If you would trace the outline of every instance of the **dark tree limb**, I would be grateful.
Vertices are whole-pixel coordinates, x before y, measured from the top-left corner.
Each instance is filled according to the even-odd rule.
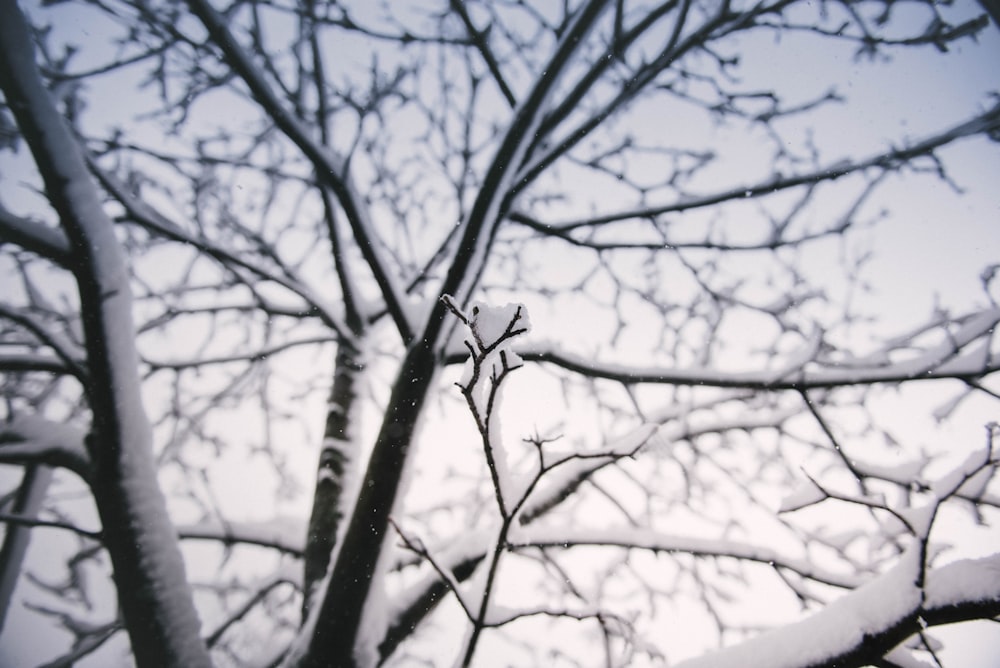
[[[81,149],[54,104],[35,65],[32,30],[14,1],[0,3],[0,84],[45,183],[47,195],[60,220],[74,254],[73,267],[79,290],[89,372],[86,389],[92,415],[91,432],[86,443],[93,463],[93,491],[114,573],[123,617],[138,666],[206,667],[212,664],[200,635],[200,625],[185,574],[184,564],[158,483],[153,459],[151,430],[142,404],[132,318],[132,301],[124,257],[111,221],[104,212]]]

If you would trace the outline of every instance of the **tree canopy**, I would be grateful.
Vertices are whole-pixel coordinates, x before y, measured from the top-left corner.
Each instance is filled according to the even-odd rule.
[[[50,665],[259,666],[946,666],[961,656],[933,628],[1000,615],[1000,547],[989,527],[997,519],[1000,281],[997,174],[1000,164],[1000,15],[994,2],[751,0],[417,0],[388,2],[100,0],[0,4],[0,466],[1,657]],[[16,634],[26,624],[44,628],[52,642],[27,644]]]

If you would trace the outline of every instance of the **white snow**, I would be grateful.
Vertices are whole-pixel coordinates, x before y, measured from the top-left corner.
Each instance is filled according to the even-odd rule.
[[[835,657],[862,643],[866,635],[875,634],[890,627],[920,606],[920,591],[914,585],[921,564],[919,550],[911,549],[904,553],[896,567],[861,587],[835,601],[819,612],[800,621],[762,634],[742,643],[679,664],[678,668],[792,668],[817,664]]]
[[[996,467],[989,464],[990,453],[983,450],[978,450],[970,453],[964,461],[950,472],[934,482],[931,487],[932,491],[940,500],[959,492],[975,498],[984,491],[987,484],[996,470]]]
[[[502,306],[491,306],[475,301],[466,317],[473,339],[468,341],[474,352],[465,363],[460,384],[472,399],[480,429],[486,427],[488,455],[491,459],[490,466],[495,476],[504,514],[521,497],[525,484],[518,484],[511,472],[503,442],[499,415],[506,372],[521,366],[522,360],[513,349],[513,341],[518,337],[528,333],[531,326],[526,307],[522,304],[509,303]]]
[[[960,560],[936,569],[928,580],[925,590],[927,607],[941,607],[959,604],[967,601],[1000,600],[1000,552],[984,558]]]
[[[901,647],[897,647],[888,653],[885,658],[892,665],[901,668],[934,668],[933,664],[924,661],[915,657],[906,649]]]
[[[531,324],[526,307],[519,303],[508,303],[502,306],[489,306],[481,302],[475,302],[472,307],[471,325],[481,339],[484,346],[488,347],[494,344],[506,334],[509,329],[513,331],[522,330],[524,334],[530,332]]]
[[[789,512],[803,508],[825,500],[829,496],[811,480],[811,479],[803,482],[782,500],[778,510],[778,513]]]
[[[974,374],[982,371],[985,365],[998,363],[1000,354],[985,356],[980,346],[969,346],[986,335],[1000,322],[1000,306],[971,315],[963,325],[943,342],[923,350],[913,357],[896,362],[886,362],[881,354],[875,358],[854,360],[849,365],[844,359],[826,360],[818,357],[808,366],[803,365],[803,355],[809,348],[808,341],[794,361],[800,365],[796,371],[788,365],[777,370],[738,372],[709,367],[647,367],[637,376],[635,367],[591,359],[564,351],[553,345],[536,344],[529,350],[532,354],[570,369],[587,369],[599,376],[632,379],[648,378],[663,382],[696,385],[703,384],[724,387],[745,387],[749,385],[779,385],[794,382],[806,385],[869,383],[922,376],[932,371],[933,375]]]
[[[66,465],[82,475],[89,467],[89,456],[84,445],[85,431],[67,423],[59,423],[34,415],[19,415],[0,428],[0,462],[31,461],[53,465]]]
[[[745,642],[679,664],[677,668],[793,668],[827,662],[849,651],[865,640],[865,635],[874,635],[892,627],[921,608],[921,591],[914,585],[921,566],[919,549],[914,546],[903,554],[898,564],[892,569],[799,622],[766,632]],[[936,569],[928,574],[923,608],[929,610],[976,601],[1000,599],[1000,553],[986,558],[960,561]],[[892,652],[907,666],[923,665],[906,660],[902,651],[897,649]]]

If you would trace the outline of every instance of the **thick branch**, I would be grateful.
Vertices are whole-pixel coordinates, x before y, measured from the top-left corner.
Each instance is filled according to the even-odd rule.
[[[85,434],[80,430],[68,424],[54,422],[34,415],[21,415],[0,427],[0,463],[27,463],[42,464],[53,467],[64,467],[74,472],[84,480],[90,482],[93,474],[90,458],[84,444]]]
[[[346,495],[348,475],[351,466],[357,467],[357,463],[352,461],[357,455],[353,432],[357,414],[358,383],[365,366],[361,354],[341,344],[337,351],[332,388],[330,394],[322,444],[318,462],[313,501],[306,537],[304,556],[303,619],[307,618],[314,596],[315,588],[326,574],[335,548],[342,521],[351,507]]]
[[[925,627],[978,619],[988,619],[1000,614],[1000,554],[981,559],[960,561],[929,572],[925,588],[926,599],[922,606],[920,591],[914,584],[916,550],[904,555],[900,564],[868,584],[844,596],[817,613],[799,622],[763,634],[741,644],[679,664],[678,668],[848,668],[872,665],[901,642]]]
[[[63,267],[69,268],[72,252],[65,235],[59,230],[16,216],[0,204],[0,242],[11,242],[52,261]]]
[[[31,527],[10,523],[5,528],[2,546],[0,550],[0,631],[2,631],[7,613],[11,606],[11,600],[20,574],[31,537]],[[46,466],[31,465],[25,469],[12,509],[14,514],[33,520],[37,518],[52,477],[52,469]]]
[[[152,434],[141,400],[131,309],[132,303],[123,253],[88,172],[82,151],[58,112],[34,64],[33,32],[14,1],[0,3],[0,86],[35,159],[51,203],[58,214],[77,258],[74,268],[79,288],[89,370],[87,389],[92,415],[92,430],[87,444],[95,467],[92,487],[113,567],[120,604],[138,666],[208,667],[211,662],[199,635],[200,625],[185,575],[184,565],[158,484],[152,452]]]

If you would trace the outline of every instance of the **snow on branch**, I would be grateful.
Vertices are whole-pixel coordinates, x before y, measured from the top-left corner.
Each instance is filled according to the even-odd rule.
[[[590,377],[610,379],[629,384],[651,383],[773,390],[826,388],[925,379],[953,378],[975,380],[1000,370],[1000,354],[991,352],[987,344],[973,345],[991,337],[1000,320],[1000,307],[993,307],[949,322],[939,323],[944,335],[941,343],[921,349],[906,359],[891,361],[888,356],[899,347],[897,341],[878,354],[857,358],[834,357],[828,354],[821,356],[815,340],[805,341],[804,348],[791,356],[799,363],[795,369],[785,365],[776,370],[733,372],[707,367],[696,368],[636,367],[591,359],[543,345],[522,348],[519,353],[524,360],[546,362]],[[913,339],[906,340],[912,347]]]
[[[849,668],[866,665],[881,658],[901,642],[925,627],[1000,615],[1000,555],[955,562],[929,572],[923,590],[915,584],[923,566],[919,550],[911,548],[905,552],[897,565],[870,582],[835,601],[822,610],[796,623],[766,632],[747,641],[679,664],[677,668]]]
[[[1000,465],[1000,460],[995,445],[995,438],[1000,431],[998,423],[990,423],[986,425],[987,437],[985,446],[972,452],[959,464],[947,473],[932,481],[920,479],[918,474],[922,464],[915,462],[904,462],[896,470],[864,464],[857,468],[863,475],[895,483],[909,490],[920,491],[930,496],[924,505],[895,507],[881,494],[860,495],[839,491],[819,482],[804,471],[806,480],[783,499],[778,510],[779,513],[792,512],[830,499],[885,511],[897,518],[910,534],[919,539],[926,539],[939,506],[953,497],[976,504],[985,503],[995,506],[996,498],[986,489]]]
[[[51,349],[69,371],[82,382],[86,381],[88,374],[84,351],[80,345],[55,331],[32,313],[24,309],[19,309],[0,304],[0,317],[15,323],[29,332],[42,344]]]
[[[45,185],[45,193],[75,251],[74,275],[78,286],[88,369],[86,388],[92,421],[85,448],[93,454],[93,494],[101,519],[105,546],[111,557],[123,616],[137,664],[192,667],[212,664],[199,635],[200,623],[186,578],[184,564],[156,475],[151,427],[144,408],[138,371],[129,276],[125,255],[86,166],[80,142],[58,109],[35,64],[35,49],[30,25],[15,3],[0,3],[0,85]]]
[[[84,444],[85,433],[77,427],[64,423],[57,423],[35,415],[19,415],[0,427],[0,463],[34,463],[66,468],[76,473],[83,479],[89,482],[92,474],[90,458]]]
[[[511,548],[518,549],[554,547],[599,546],[646,550],[653,552],[683,553],[707,557],[726,557],[768,565],[776,569],[792,571],[806,578],[829,585],[851,589],[863,584],[857,575],[843,574],[825,569],[808,560],[791,558],[785,553],[763,545],[751,545],[744,542],[720,539],[710,539],[669,534],[641,528],[631,527],[600,529],[548,526],[543,529],[532,527],[522,527],[510,535]]]
[[[515,494],[515,487],[507,467],[506,455],[501,442],[497,417],[502,385],[511,372],[523,366],[521,359],[512,347],[513,339],[530,331],[530,322],[524,304],[510,304],[500,307],[493,307],[477,302],[472,306],[470,314],[465,314],[451,296],[445,295],[442,300],[451,312],[465,324],[472,337],[464,342],[470,354],[461,379],[458,383],[481,437],[499,509],[506,520],[511,517],[511,501]]]
[[[1000,604],[1000,554],[982,559],[959,562],[932,571],[930,535],[940,507],[953,497],[979,504],[1000,462],[993,444],[999,425],[989,423],[986,446],[970,454],[965,460],[933,482],[919,484],[921,504],[910,505],[909,494],[896,503],[889,503],[883,494],[854,494],[835,491],[806,474],[809,483],[783,500],[779,512],[789,512],[831,499],[888,513],[891,521],[883,527],[887,535],[902,539],[904,533],[909,544],[896,567],[800,623],[764,634],[745,643],[698,660],[682,664],[686,668],[766,665],[773,666],[861,666],[892,652],[894,662],[905,650],[893,647],[911,635],[918,634],[926,644],[921,631],[928,626],[997,615]],[[913,463],[906,463],[903,470],[913,470]],[[806,644],[795,637],[811,639]],[[890,480],[898,475],[881,476]]]
[[[0,241],[12,242],[28,250],[53,261],[64,268],[70,265],[71,251],[69,243],[64,233],[59,230],[15,215],[0,204]]]

